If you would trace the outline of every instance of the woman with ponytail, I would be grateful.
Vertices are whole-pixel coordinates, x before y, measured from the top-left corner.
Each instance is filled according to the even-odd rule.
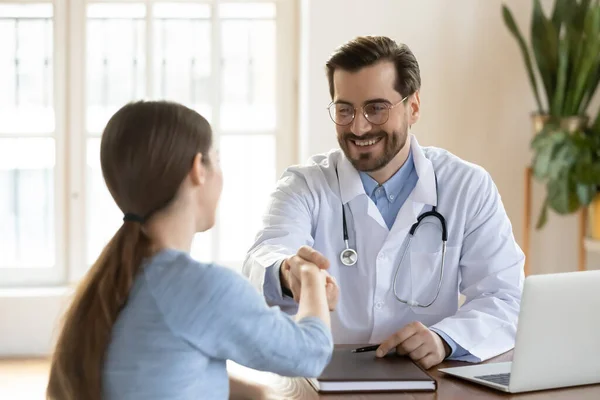
[[[109,121],[102,136],[101,151],[101,167],[106,184],[115,202],[123,213],[123,223],[79,286],[65,318],[53,357],[47,394],[49,400],[219,399],[260,397],[260,388],[228,377],[225,360],[231,360],[248,367],[289,376],[318,376],[330,359],[333,346],[329,323],[329,311],[337,301],[337,292],[329,277],[316,266],[296,257],[289,262],[302,264],[302,294],[297,315],[293,319],[276,308],[269,308],[260,294],[239,274],[218,265],[200,263],[188,256],[194,235],[212,227],[222,187],[222,175],[213,146],[211,126],[200,114],[179,104],[166,102],[136,102],[124,106]]]

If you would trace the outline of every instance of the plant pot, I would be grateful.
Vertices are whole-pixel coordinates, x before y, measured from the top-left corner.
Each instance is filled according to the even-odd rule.
[[[538,134],[544,127],[548,122],[553,121],[557,121],[559,126],[563,129],[570,133],[573,133],[577,131],[582,130],[587,127],[589,120],[589,116],[580,116],[558,117],[553,117],[547,114],[532,113],[531,115],[533,131],[534,135]]]

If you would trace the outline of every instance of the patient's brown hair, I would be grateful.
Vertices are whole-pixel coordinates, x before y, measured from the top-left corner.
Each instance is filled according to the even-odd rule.
[[[196,155],[201,152],[203,162],[208,164],[208,157],[212,142],[212,133],[209,123],[198,113],[179,104],[167,102],[136,102],[124,106],[108,122],[102,137],[100,158],[103,175],[107,186],[113,198],[123,213],[145,221],[153,212],[166,207],[176,195],[181,184],[189,173]],[[77,289],[73,302],[66,313],[63,327],[58,339],[52,361],[46,398],[54,400],[100,400],[102,396],[102,374],[105,354],[109,344],[113,326],[126,302],[131,288],[144,258],[152,254],[152,242],[143,230],[143,223],[127,219],[109,242]]]

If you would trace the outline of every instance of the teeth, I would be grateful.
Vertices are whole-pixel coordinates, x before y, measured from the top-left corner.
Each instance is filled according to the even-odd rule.
[[[372,145],[376,143],[381,139],[379,138],[377,139],[366,140],[360,141],[354,141],[354,143],[358,146],[368,146]]]

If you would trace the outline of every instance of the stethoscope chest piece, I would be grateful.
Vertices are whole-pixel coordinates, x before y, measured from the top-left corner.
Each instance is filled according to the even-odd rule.
[[[354,249],[350,248],[345,248],[340,254],[340,260],[344,265],[348,266],[352,266],[356,264],[358,258],[358,254],[357,253]]]

